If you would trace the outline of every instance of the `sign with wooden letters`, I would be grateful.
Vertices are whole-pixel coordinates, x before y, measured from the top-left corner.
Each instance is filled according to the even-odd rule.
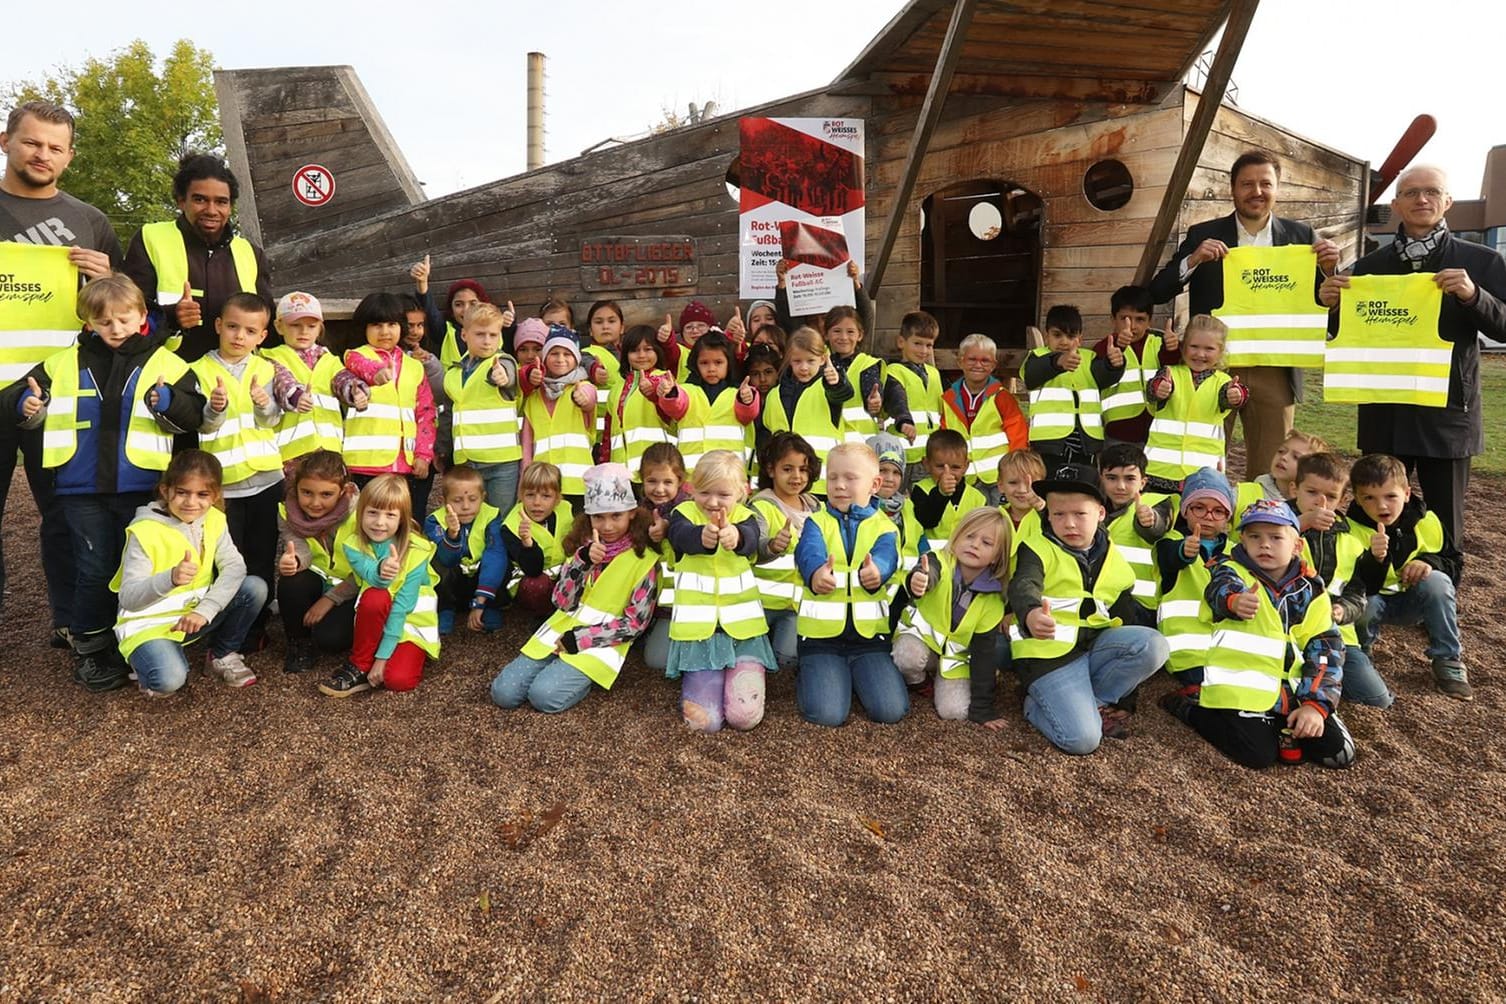
[[[607,236],[582,238],[580,245],[580,281],[582,289],[590,292],[641,289],[658,289],[690,287],[698,282],[697,247],[693,237],[677,236]]]

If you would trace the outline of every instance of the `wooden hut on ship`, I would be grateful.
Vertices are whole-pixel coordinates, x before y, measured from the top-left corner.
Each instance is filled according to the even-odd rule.
[[[866,120],[867,287],[877,293],[877,345],[885,349],[905,311],[921,306],[941,321],[938,362],[970,331],[988,332],[1006,349],[1023,349],[1026,331],[1052,303],[1078,303],[1091,330],[1105,330],[1111,290],[1155,269],[1188,225],[1229,212],[1227,166],[1247,147],[1271,150],[1283,159],[1281,214],[1304,220],[1351,252],[1363,226],[1368,164],[1222,102],[1212,110],[1184,79],[1224,26],[1204,92],[1223,95],[1258,0],[911,0],[830,85],[438,198],[428,199],[350,66],[217,71],[215,77],[232,167],[245,180],[239,209],[242,228],[265,246],[277,289],[294,283],[335,301],[405,284],[408,264],[432,252],[437,286],[467,275],[523,306],[561,293],[576,301],[610,296],[623,304],[629,323],[654,321],[696,297],[729,316],[738,293],[738,117],[854,117]],[[690,268],[645,271],[648,284],[602,288],[591,248],[620,239],[689,241]],[[313,163],[339,179],[333,198],[315,207],[298,200],[289,181],[299,166]]]

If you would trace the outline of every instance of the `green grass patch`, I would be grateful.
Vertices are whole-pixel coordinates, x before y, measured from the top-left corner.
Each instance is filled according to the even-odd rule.
[[[1481,354],[1481,368],[1485,437],[1485,453],[1475,459],[1472,470],[1479,473],[1506,474],[1506,353],[1500,354]],[[1355,452],[1356,430],[1356,406],[1323,403],[1321,369],[1311,369],[1306,372],[1305,391],[1307,400],[1297,406],[1295,423],[1304,432],[1318,435],[1343,452],[1351,455]],[[1243,438],[1236,430],[1236,439]]]

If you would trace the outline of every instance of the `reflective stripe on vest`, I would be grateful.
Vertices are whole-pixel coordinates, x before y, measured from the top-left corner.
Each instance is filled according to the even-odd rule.
[[[640,476],[642,456],[651,444],[673,442],[668,425],[658,411],[655,402],[642,392],[642,376],[635,378],[631,387],[625,382],[611,389],[608,406],[613,422],[613,433],[610,445],[612,462],[625,464],[636,480]],[[651,371],[651,376],[662,376],[662,371]],[[682,394],[687,390],[683,383],[680,387]]]
[[[1338,335],[1328,346],[1324,358],[1324,402],[1368,404],[1389,403],[1433,407],[1447,406],[1452,365],[1452,346],[1437,335],[1443,295],[1431,272],[1405,275],[1368,275],[1351,277],[1349,287],[1341,291]]]
[[[157,279],[157,303],[164,308],[175,306],[183,297],[184,289],[190,280],[186,245],[182,233],[174,220],[146,224],[140,231],[144,249],[152,263]],[[254,247],[244,237],[233,236],[228,244],[240,292],[256,294],[258,268]],[[166,342],[168,349],[176,350],[182,342],[181,334],[173,334]],[[203,289],[194,289],[194,296],[204,296]]]
[[[1042,600],[1050,604],[1050,614],[1056,625],[1053,637],[1039,639],[1024,636],[1017,623],[1009,629],[1012,657],[1018,659],[1047,659],[1068,655],[1077,647],[1081,628],[1103,629],[1121,626],[1122,620],[1109,612],[1122,593],[1133,588],[1134,573],[1114,543],[1110,541],[1091,594],[1086,591],[1078,562],[1050,540],[1042,536],[1023,540],[1020,548],[1031,550],[1039,559],[1043,570]],[[1027,612],[1015,612],[1022,619]]]
[[[635,589],[647,579],[660,554],[650,547],[641,557],[630,548],[618,554],[594,580],[588,580],[573,611],[559,610],[552,615],[523,646],[522,653],[536,660],[554,657],[559,639],[566,632],[588,625],[600,624],[622,617]],[[609,690],[623,668],[630,640],[608,647],[589,647],[577,653],[559,653],[559,658],[583,673],[599,686]]]
[[[956,504],[949,501],[943,506],[940,519],[934,527],[922,527],[917,518],[913,501],[907,497],[901,508],[902,538],[901,554],[910,559],[906,572],[914,566],[914,558],[920,555],[920,545],[922,538],[928,540],[930,551],[941,551],[945,546],[953,530],[964,514],[987,504],[986,498],[976,486],[966,484]],[[936,489],[936,482],[927,476],[915,484],[911,491],[931,492]]]
[[[1391,555],[1385,562],[1385,580],[1379,592],[1383,595],[1391,595],[1404,591],[1398,569],[1422,554],[1440,552],[1443,546],[1443,529],[1437,514],[1428,510],[1418,521],[1413,531],[1417,543],[1403,562],[1396,563]],[[1351,534],[1355,535],[1365,550],[1369,550],[1371,538],[1375,532],[1372,528],[1351,521]]]
[[[911,635],[919,639],[938,656],[940,674],[944,679],[970,678],[969,649],[977,634],[997,631],[1004,615],[1004,599],[1001,593],[978,593],[973,597],[956,628],[951,627],[954,591],[955,556],[946,552],[937,552],[940,569],[937,579],[921,598],[906,608],[902,616],[898,633]]]
[[[686,470],[690,472],[705,454],[714,450],[726,450],[739,454],[745,466],[752,452],[752,427],[743,425],[737,420],[735,412],[738,390],[736,386],[725,388],[714,403],[709,400],[703,387],[693,384],[679,385],[680,392],[688,395],[689,403],[685,416],[677,423],[676,434]]]
[[[767,624],[752,566],[752,559],[718,546],[712,554],[689,554],[677,556],[675,567],[675,599],[669,638],[678,641],[695,641],[709,639],[717,628],[736,640],[745,640],[767,633]],[[694,501],[687,501],[676,507],[675,512],[699,527],[707,526],[709,520]],[[738,503],[727,516],[728,526],[734,526],[754,516],[753,511]]]
[[[1147,474],[1178,482],[1194,471],[1206,467],[1222,471],[1225,463],[1225,444],[1222,414],[1219,406],[1223,388],[1231,379],[1226,372],[1214,372],[1194,388],[1191,372],[1184,364],[1167,368],[1173,383],[1172,394],[1153,415],[1146,444]]]
[[[1139,533],[1137,518],[1139,504],[1154,508],[1166,497],[1158,494],[1144,495],[1105,527],[1107,533],[1134,572],[1133,594],[1142,607],[1154,610],[1158,596],[1159,579],[1154,558],[1154,545],[1146,541]]]
[[[419,383],[425,379],[421,365],[405,356],[399,360],[397,378],[382,385],[370,387],[368,407],[363,411],[351,409],[345,417],[343,443],[344,458],[348,466],[367,470],[390,468],[400,454],[410,465],[414,462],[417,436],[416,406]],[[362,346],[354,352],[380,365],[386,365],[386,360],[371,346]]]
[[[352,572],[344,545],[355,537],[357,525],[354,504],[347,517],[336,529],[330,551],[326,551],[323,545],[317,538],[307,537],[303,539],[310,552],[310,570],[320,577],[330,588],[340,585]],[[287,523],[286,502],[278,504],[279,514],[285,526]]]
[[[70,248],[0,241],[0,272],[18,284],[35,285],[38,296],[19,296],[6,300],[0,314],[0,389],[22,379],[38,364],[76,343],[80,328],[75,311],[79,272],[68,259]]]
[[[439,577],[432,565],[432,560],[436,551],[435,545],[415,531],[409,535],[407,549],[400,574],[387,586],[363,581],[358,574],[352,573],[356,581],[364,588],[385,589],[395,600],[410,576],[415,574],[422,575],[419,595],[413,609],[407,616],[403,625],[402,640],[417,645],[430,659],[438,659],[440,651],[440,638],[438,630],[437,598],[435,590]],[[352,547],[370,556],[375,556],[371,547],[362,546],[358,536],[349,542]]]
[[[796,609],[797,604],[803,593],[803,586],[794,558],[795,547],[798,542],[798,534],[791,526],[791,536],[785,553],[754,566],[754,573],[760,598],[765,610],[770,612]],[[752,501],[752,507],[766,518],[768,540],[773,540],[791,521],[781,506],[771,499],[759,498]]]
[[[1300,675],[1300,654],[1309,640],[1332,626],[1331,601],[1326,593],[1317,594],[1309,605],[1302,623],[1288,632],[1265,587],[1258,586],[1259,610],[1253,619],[1228,618],[1220,621],[1212,634],[1198,702],[1204,707],[1264,713],[1279,705],[1283,683]],[[1256,576],[1235,563],[1232,567],[1248,589],[1258,587]]]
[[[261,355],[276,364],[284,367],[312,396],[314,406],[312,412],[284,411],[276,431],[275,439],[282,461],[287,462],[321,449],[340,453],[343,445],[343,417],[340,405],[333,392],[332,381],[343,367],[334,353],[324,352],[310,369],[296,350],[285,345],[262,350]]]
[[[552,413],[540,393],[533,393],[524,398],[523,417],[533,431],[533,462],[550,462],[560,469],[562,495],[582,495],[584,491],[583,474],[592,464],[591,448],[594,441],[592,431],[581,409],[566,397],[559,398]]]
[[[1227,366],[1277,366],[1314,367],[1322,365],[1327,334],[1328,309],[1315,301],[1316,255],[1311,246],[1297,244],[1280,246],[1250,246],[1230,248],[1222,261],[1223,304],[1211,312],[1229,328],[1223,354]]]
[[[1124,348],[1125,368],[1119,382],[1103,392],[1101,403],[1101,417],[1104,424],[1136,418],[1142,414],[1146,406],[1145,385],[1155,374],[1159,366],[1159,356],[1163,345],[1161,332],[1148,331],[1138,355],[1132,346]]]
[[[1092,350],[1081,349],[1081,362],[1076,370],[1061,373],[1029,392],[1029,437],[1032,443],[1053,441],[1065,438],[1080,426],[1085,437],[1096,440],[1102,440],[1101,395],[1091,371],[1095,356]],[[1050,356],[1052,350],[1043,347],[1032,350],[1034,356]]]
[[[173,436],[161,427],[146,405],[146,397],[159,378],[170,384],[181,378],[190,367],[166,348],[158,347],[127,385],[125,390],[133,398],[125,440],[125,455],[131,464],[143,470],[164,472],[171,461]],[[78,400],[81,393],[77,350],[69,349],[52,355],[44,364],[50,383],[50,398],[44,420],[42,466],[49,469],[60,468],[76,455],[77,433],[82,426],[78,418]]]
[[[187,636],[174,628],[180,618],[196,608],[210,589],[215,577],[215,559],[220,539],[228,532],[225,514],[217,508],[210,508],[202,519],[201,547],[196,550],[179,522],[170,525],[153,519],[137,519],[127,529],[127,536],[136,540],[152,563],[153,575],[173,570],[183,559],[185,552],[194,551],[198,560],[198,572],[188,584],[176,587],[144,608],[133,610],[119,609],[114,631],[121,655],[128,658],[133,651],[145,642],[158,639],[169,639],[182,644]],[[110,582],[110,589],[118,594],[122,582],[123,563]]]
[[[213,355],[207,354],[191,364],[201,388],[212,393],[218,380],[223,380],[229,405],[221,423],[215,431],[198,435],[200,448],[214,455],[223,467],[223,485],[232,485],[248,479],[257,472],[281,471],[282,462],[276,439],[276,431],[258,426],[250,388],[253,379],[269,394],[276,369],[270,361],[255,355],[247,356],[241,376],[237,378]]]
[[[925,377],[917,374],[909,363],[897,362],[886,367],[885,375],[894,377],[905,390],[910,414],[916,430],[915,442],[906,444],[906,460],[909,465],[924,460],[925,447],[931,433],[941,427],[942,398],[944,390],[940,374],[934,365],[924,364]]]
[[[969,465],[966,474],[974,483],[992,485],[997,483],[999,458],[1009,452],[1010,442],[998,404],[999,395],[1009,393],[1000,385],[980,403],[971,423],[958,410],[962,403],[953,399],[949,390],[945,396],[942,412],[942,427],[957,431],[967,440]]]
[[[451,402],[454,455],[456,462],[497,463],[521,460],[522,455],[521,442],[521,423],[516,402],[504,396],[501,390],[489,381],[491,362],[478,362],[467,377],[460,364],[446,372],[444,383],[445,394]]]

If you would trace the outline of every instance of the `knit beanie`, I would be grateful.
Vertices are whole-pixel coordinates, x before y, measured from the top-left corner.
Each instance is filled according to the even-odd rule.
[[[519,322],[516,328],[513,339],[514,348],[524,344],[535,344],[543,346],[547,339],[550,328],[540,318],[530,317]]]
[[[699,301],[695,300],[690,302],[683,310],[679,320],[679,326],[682,330],[687,323],[700,322],[709,325],[716,325],[716,320],[711,310]]]
[[[1204,467],[1187,476],[1182,485],[1182,495],[1180,507],[1184,510],[1195,501],[1206,500],[1219,502],[1232,515],[1235,505],[1234,491],[1226,477],[1220,472],[1212,468]]]

